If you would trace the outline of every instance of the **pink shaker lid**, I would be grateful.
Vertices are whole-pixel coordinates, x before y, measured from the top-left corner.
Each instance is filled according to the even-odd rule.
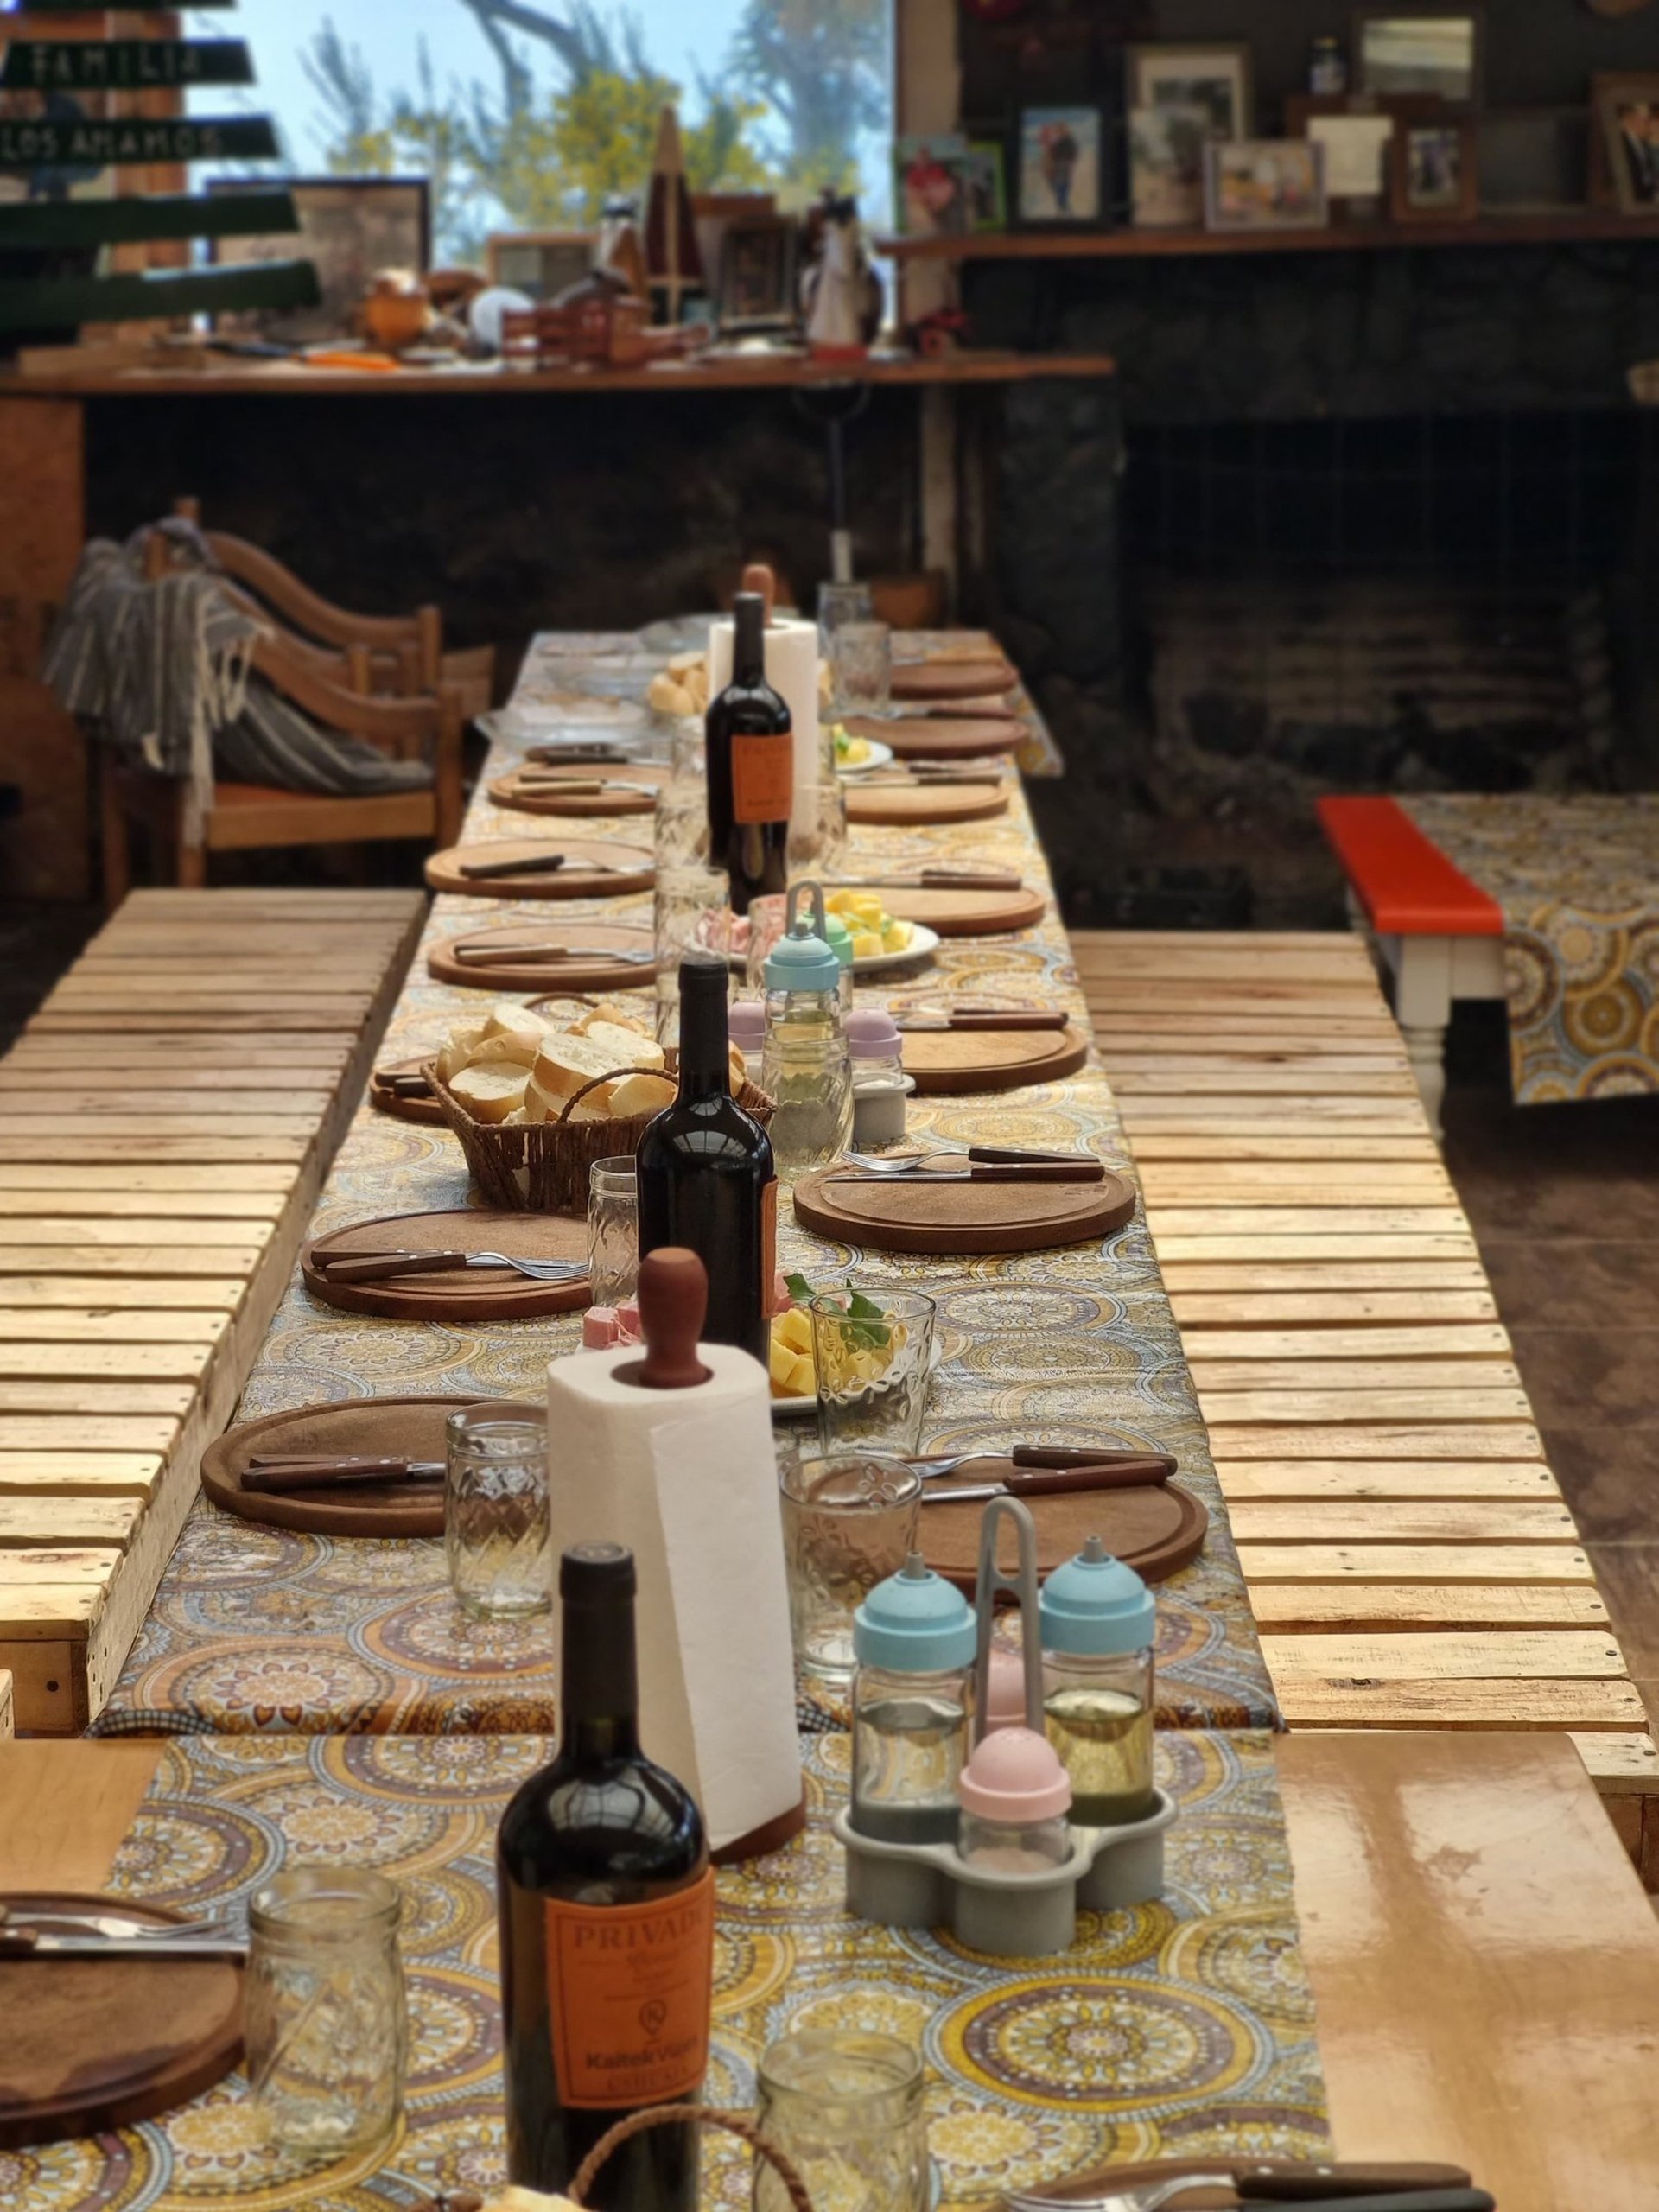
[[[988,1731],[1025,1726],[1027,1718],[1024,1659],[1020,1654],[1000,1645],[993,1645],[988,1659],[986,1727]]]
[[[984,1736],[957,1780],[957,1797],[963,1809],[976,1817],[1010,1826],[1027,1825],[1067,1815],[1072,1802],[1071,1783],[1047,1738],[1024,1726],[1003,1727]]]

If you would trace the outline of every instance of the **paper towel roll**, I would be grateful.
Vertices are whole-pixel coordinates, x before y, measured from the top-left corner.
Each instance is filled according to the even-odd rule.
[[[794,1709],[794,1672],[766,1373],[743,1351],[702,1344],[697,1355],[710,1371],[707,1382],[683,1390],[645,1389],[618,1376],[639,1363],[639,1348],[572,1355],[549,1363],[550,1496],[555,1553],[581,1541],[613,1540],[633,1550],[639,1581],[638,1641],[643,1748],[696,1796],[715,1851],[786,1816],[799,1804],[802,1783]]]
[[[798,836],[809,835],[817,830],[819,809],[816,798],[808,798],[833,771],[825,766],[819,711],[817,630],[810,622],[779,620],[770,624],[765,632],[766,680],[789,706],[794,734],[794,785],[797,796],[791,823]],[[731,682],[734,624],[723,618],[711,624],[708,654],[709,693],[712,699]]]

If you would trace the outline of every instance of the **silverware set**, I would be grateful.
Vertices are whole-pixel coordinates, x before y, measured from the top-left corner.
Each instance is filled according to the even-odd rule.
[[[573,874],[607,874],[625,872],[613,864],[580,858],[573,859],[563,852],[550,852],[515,859],[481,862],[461,862],[457,873],[468,880],[503,880],[527,874],[554,874],[569,867]]]
[[[541,963],[591,959],[629,964],[652,964],[657,957],[653,950],[624,950],[606,946],[542,943],[519,946],[486,945],[461,942],[453,946],[454,957],[465,963],[483,969],[519,965],[528,962]]]
[[[587,1261],[524,1258],[490,1251],[470,1252],[452,1250],[421,1252],[400,1249],[375,1252],[313,1252],[311,1263],[332,1283],[369,1282],[392,1280],[403,1275],[486,1270],[510,1270],[543,1283],[563,1283],[585,1277],[589,1270]]]
[[[70,1906],[32,1907],[0,1904],[0,1962],[65,1957],[141,1957],[207,1960],[246,1958],[247,1942],[218,1921],[199,1919],[175,1923],[152,1922],[114,1910]]]
[[[1165,2212],[1197,2189],[1228,2189],[1240,2205],[1295,2203],[1302,2212],[1497,2212],[1492,2196],[1471,2184],[1469,2176],[1459,2168],[1436,2165],[1309,2162],[1190,2171],[1100,2193],[1072,2194],[1062,2182],[1052,2185],[1052,2191],[1008,2192],[1002,2200],[1007,2212]]]
[[[446,1474],[445,1462],[411,1459],[402,1456],[336,1455],[316,1452],[306,1453],[254,1453],[238,1476],[242,1490],[257,1494],[277,1496],[315,1490],[442,1482]]]
[[[841,1155],[849,1166],[833,1168],[827,1179],[830,1183],[1038,1183],[1096,1184],[1105,1179],[1105,1163],[1090,1154],[1056,1154],[992,1147],[971,1147],[960,1150],[889,1155],[877,1155],[849,1151]]]

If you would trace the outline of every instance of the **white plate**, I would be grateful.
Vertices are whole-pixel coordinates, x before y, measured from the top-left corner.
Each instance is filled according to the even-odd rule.
[[[941,940],[938,932],[925,925],[914,925],[911,944],[904,950],[855,957],[852,970],[857,976],[884,972],[930,957],[938,949]]]
[[[786,1398],[773,1398],[771,1402],[772,1414],[773,1420],[796,1420],[816,1414],[817,1408],[817,1398],[814,1395]]]
[[[842,776],[859,776],[890,764],[895,757],[892,747],[880,741],[866,740],[869,748],[869,758],[853,765],[837,760],[836,772]]]

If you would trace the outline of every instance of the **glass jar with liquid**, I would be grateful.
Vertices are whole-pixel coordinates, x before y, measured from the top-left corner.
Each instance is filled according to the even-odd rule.
[[[1141,1576],[1107,1553],[1099,1538],[1090,1538],[1082,1553],[1053,1571],[1042,1590],[1040,1603],[1045,1732],[1071,1781],[1074,1824],[1087,1827],[1116,1826],[1140,1821],[1151,1814],[1156,1803],[1153,1770],[1155,1606]]]
[[[970,1747],[977,1630],[974,1611],[961,1593],[925,1566],[919,1552],[912,1552],[900,1573],[874,1587],[855,1614],[851,1822],[860,1834],[878,1840],[909,1844],[950,1842],[957,1831],[957,1783]]]

